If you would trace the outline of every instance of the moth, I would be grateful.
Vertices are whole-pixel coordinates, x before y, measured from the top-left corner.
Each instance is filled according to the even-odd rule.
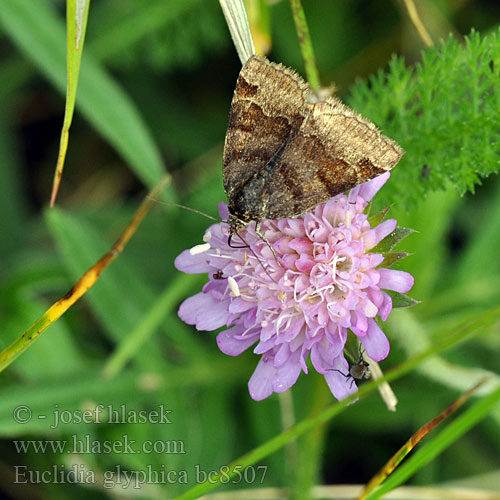
[[[241,69],[232,100],[228,127],[225,140],[223,160],[223,182],[228,199],[230,236],[252,221],[257,222],[257,233],[262,219],[294,218],[311,210],[328,199],[390,170],[397,164],[404,152],[396,142],[380,133],[376,126],[334,97],[320,100],[306,82],[291,69],[258,56],[251,56]]]

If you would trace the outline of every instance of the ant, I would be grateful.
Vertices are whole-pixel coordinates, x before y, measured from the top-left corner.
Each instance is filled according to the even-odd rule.
[[[362,349],[360,344],[359,358],[356,364],[351,365],[347,374],[337,369],[330,369],[327,371],[336,371],[345,377],[351,379],[351,387],[355,380],[359,380],[368,379],[371,377],[371,372],[369,367],[369,363],[364,359]]]
[[[219,269],[217,272],[212,275],[213,277],[213,279],[218,280],[224,279],[223,272],[223,271]]]

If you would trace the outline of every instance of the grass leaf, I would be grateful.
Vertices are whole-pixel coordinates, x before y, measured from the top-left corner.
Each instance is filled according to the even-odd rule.
[[[147,127],[143,121],[138,110],[125,93],[87,53],[82,62],[77,107],[103,136],[111,143],[129,164],[139,178],[148,186],[153,186],[165,171],[160,154]],[[8,35],[60,92],[66,92],[66,74],[65,33],[63,24],[51,7],[44,0],[1,0],[0,21]]]

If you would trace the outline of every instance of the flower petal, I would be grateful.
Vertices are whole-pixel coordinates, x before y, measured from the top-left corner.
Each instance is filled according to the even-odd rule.
[[[225,221],[229,218],[228,204],[221,202],[217,204],[219,205],[218,206],[219,214],[222,220]]]
[[[371,230],[366,232],[363,236],[363,241],[365,245],[365,250],[367,251],[375,247],[377,244],[394,231],[397,225],[397,221],[394,219],[389,219],[384,221],[377,226]]]
[[[177,269],[183,272],[191,274],[195,274],[209,272],[214,269],[209,263],[209,259],[206,255],[200,254],[192,255],[189,249],[179,254],[175,260],[174,264]]]
[[[380,275],[380,280],[378,284],[379,288],[386,289],[396,291],[401,293],[405,293],[409,291],[412,287],[414,283],[414,279],[412,275],[406,272],[397,270],[383,268],[379,269]]]
[[[255,401],[260,401],[270,396],[273,392],[273,380],[277,371],[273,364],[273,360],[271,357],[263,356],[257,366],[248,383],[248,387],[250,395]]]
[[[278,369],[273,381],[272,386],[274,392],[281,393],[285,391],[295,384],[301,372],[301,368],[300,359],[301,351],[297,350],[289,356],[288,360]]]
[[[195,325],[198,330],[214,330],[226,324],[229,320],[231,316],[228,311],[228,304],[224,301],[217,301],[208,293],[201,292],[183,301],[179,309],[178,314],[183,321],[188,324]]]
[[[358,195],[365,199],[363,200],[370,201],[387,181],[390,177],[390,172],[387,172],[361,185]]]
[[[377,362],[386,358],[390,350],[390,344],[385,334],[377,324],[375,321],[370,319],[368,322],[368,328],[366,334],[360,337],[359,338],[368,356]]]
[[[248,301],[240,297],[234,297],[230,303],[229,307],[229,311],[233,314],[239,314],[241,313],[249,310],[256,307],[256,303]]]
[[[357,386],[354,379],[347,375],[349,372],[349,366],[343,355],[340,355],[334,359],[329,370],[325,375],[325,379],[332,393],[336,399],[341,400],[356,392],[357,392]]]
[[[245,329],[241,324],[220,332],[217,337],[217,343],[220,350],[224,353],[231,356],[238,356],[246,350],[258,340],[258,332],[253,334],[246,334],[243,338],[241,335]]]
[[[392,299],[387,293],[383,292],[381,292],[383,295],[384,303],[380,306],[379,311],[379,315],[382,320],[382,321],[386,321],[387,318],[392,309]]]

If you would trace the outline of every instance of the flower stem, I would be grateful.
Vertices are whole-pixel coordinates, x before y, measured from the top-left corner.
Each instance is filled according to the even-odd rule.
[[[321,469],[321,458],[325,441],[326,423],[321,423],[316,426],[297,440],[298,448],[298,460],[293,471],[293,480],[291,484],[290,498],[293,500],[306,499],[312,498],[312,489],[318,480],[318,473]],[[324,377],[315,373],[311,380],[312,385],[308,407],[314,413],[319,412],[325,408],[332,399],[331,393],[325,381]]]
[[[311,40],[301,0],[290,0],[291,9],[294,19],[301,52],[304,62],[307,79],[312,89],[316,92],[319,90],[320,84],[319,73],[317,67]]]
[[[296,422],[295,418],[293,398],[291,388],[283,393],[279,393],[278,397],[280,406],[282,428],[284,431],[294,426]],[[287,478],[288,483],[292,478],[291,474],[293,474],[297,467],[297,454],[298,456],[297,444],[294,440],[285,447],[286,468],[290,477]]]
[[[141,347],[157,330],[160,324],[168,315],[172,313],[172,310],[184,294],[196,284],[201,283],[201,277],[196,275],[182,275],[180,278],[168,283],[151,307],[138,323],[136,327],[127,335],[123,339],[108,359],[104,366],[102,373],[105,378],[110,379],[121,373],[125,366]],[[196,346],[192,344],[191,348],[194,349]]]

